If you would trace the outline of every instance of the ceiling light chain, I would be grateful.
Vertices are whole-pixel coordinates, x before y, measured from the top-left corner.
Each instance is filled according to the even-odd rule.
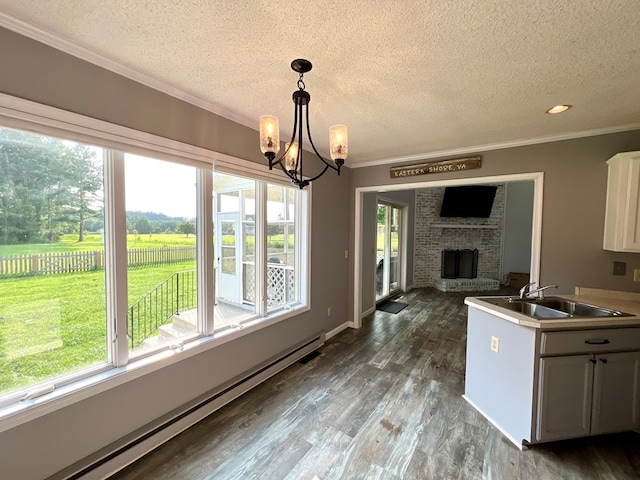
[[[270,169],[279,164],[284,173],[291,179],[292,183],[302,189],[321,176],[330,168],[336,171],[338,176],[348,154],[347,126],[343,125],[334,125],[329,128],[331,161],[324,158],[317,150],[313,142],[310,130],[308,105],[310,101],[310,94],[305,91],[304,74],[312,69],[312,64],[307,59],[296,59],[291,64],[291,68],[300,74],[297,84],[298,88],[292,96],[295,107],[293,131],[290,142],[286,143],[284,152],[276,160],[276,156],[280,149],[279,128],[279,121],[277,117],[269,115],[260,116],[260,149],[269,163]],[[314,177],[305,179],[303,175],[303,134],[306,121],[306,131],[309,143],[316,155],[324,164],[324,168]]]

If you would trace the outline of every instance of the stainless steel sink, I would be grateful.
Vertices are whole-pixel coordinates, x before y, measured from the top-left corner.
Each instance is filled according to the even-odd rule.
[[[629,315],[622,312],[584,303],[554,298],[547,298],[543,300],[536,301],[536,304],[545,306],[545,307],[565,312],[572,316],[581,317],[606,317],[629,316]]]
[[[585,303],[567,300],[555,297],[549,297],[542,299],[525,299],[500,297],[498,298],[482,298],[480,299],[497,306],[529,316],[540,320],[551,319],[574,318],[591,318],[616,317],[633,316],[630,314]]]
[[[539,319],[564,318],[570,317],[571,314],[529,301],[513,301],[490,302],[497,306],[521,313]]]

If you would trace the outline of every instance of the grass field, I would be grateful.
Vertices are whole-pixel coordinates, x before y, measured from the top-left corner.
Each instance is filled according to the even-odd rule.
[[[78,242],[78,235],[64,235],[59,243],[44,244],[0,245],[0,256],[41,253],[60,252],[103,251],[104,247],[100,234],[86,234],[84,242]],[[196,245],[196,237],[192,235],[186,236],[182,234],[127,234],[127,245],[129,249],[138,249],[168,247],[191,246]],[[282,248],[284,243],[284,234],[268,236],[268,247],[272,249]],[[233,235],[222,235],[222,245],[233,245],[235,240]],[[251,248],[255,243],[253,237],[247,237],[245,244]],[[293,236],[289,240],[289,247],[293,249],[294,243]]]
[[[88,272],[45,276],[0,278],[0,381],[0,394],[86,367],[107,361],[105,297],[105,270]],[[175,272],[194,269],[195,261],[130,268],[128,274],[130,305]]]
[[[105,271],[101,270],[53,275],[48,275],[0,277],[0,394],[107,361],[105,294]],[[128,274],[128,303],[131,305],[175,272],[195,269],[195,261],[169,263],[130,268]],[[56,252],[100,251],[104,249],[100,234],[87,234],[83,242],[77,242],[77,235],[67,235],[57,244],[43,244],[0,246],[0,256]],[[173,234],[129,234],[127,245],[129,249],[148,249],[166,247],[193,246],[196,242],[195,235]],[[271,235],[268,240],[268,253],[279,253],[283,251],[284,235]],[[233,244],[234,239],[232,235],[222,237],[222,244]],[[251,249],[253,238],[246,238],[246,246]],[[293,237],[289,239],[293,248]]]
[[[44,244],[6,245],[0,245],[0,256],[7,255],[35,253],[60,252],[99,251],[105,250],[100,234],[86,234],[84,242],[78,242],[78,234],[64,235],[60,242],[56,243]],[[182,234],[127,234],[127,241],[128,248],[150,248],[186,246],[191,246],[196,244],[196,237],[193,235],[186,236]]]

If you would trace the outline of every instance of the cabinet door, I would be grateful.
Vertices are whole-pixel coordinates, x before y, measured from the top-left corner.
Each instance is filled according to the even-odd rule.
[[[640,210],[639,206],[640,198],[639,194],[640,166],[640,158],[636,157],[629,165],[628,188],[624,211],[625,215],[623,222],[623,251],[640,251]]]
[[[594,374],[593,409],[591,434],[608,433],[636,429],[640,426],[638,411],[640,401],[639,396],[640,352],[624,352],[626,353],[604,354],[595,356],[597,363]]]
[[[590,431],[594,360],[592,355],[548,357],[540,359],[540,369],[536,432],[537,441],[546,441],[587,436]]]
[[[607,197],[603,246],[605,250],[633,252],[640,252],[640,152],[625,152],[616,155],[607,161],[608,169]]]

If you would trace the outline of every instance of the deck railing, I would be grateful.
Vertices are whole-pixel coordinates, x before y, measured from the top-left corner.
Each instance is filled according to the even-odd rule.
[[[197,300],[196,283],[196,274],[195,270],[176,272],[129,307],[128,319],[129,323],[128,334],[131,348],[137,348],[145,339],[157,334],[158,328],[163,325],[171,323],[173,315],[196,307]]]

